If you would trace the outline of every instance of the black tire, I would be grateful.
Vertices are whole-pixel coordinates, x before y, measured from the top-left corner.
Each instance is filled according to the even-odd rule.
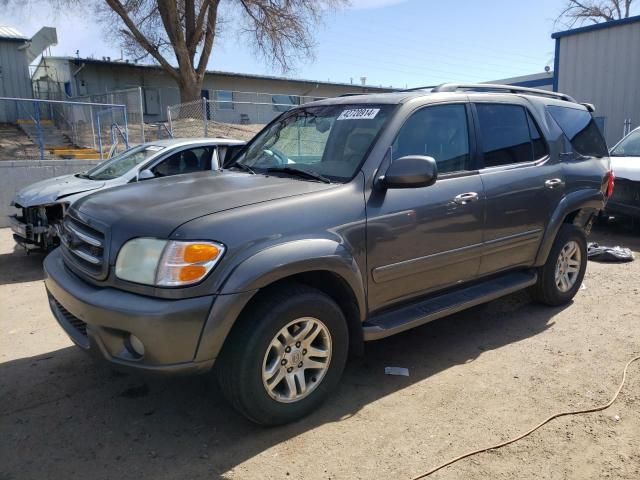
[[[583,229],[571,224],[564,224],[560,229],[544,266],[539,269],[538,274],[538,280],[531,290],[532,297],[537,301],[546,305],[555,306],[563,305],[571,301],[580,288],[584,277],[587,265],[587,248],[586,235]],[[568,290],[564,291],[556,284],[556,268],[562,249],[571,242],[576,242],[579,248],[580,258],[580,263],[576,278],[572,286]]]
[[[255,423],[270,426],[292,422],[314,411],[336,387],[342,374],[348,355],[349,335],[345,317],[338,305],[328,296],[319,290],[304,285],[289,283],[261,292],[239,319],[226,341],[215,368],[220,386],[225,396],[236,410]],[[317,385],[305,397],[291,403],[283,403],[271,397],[263,383],[263,364],[268,349],[275,336],[292,321],[305,317],[312,317],[321,321],[329,332],[331,341],[331,352],[329,366]]]

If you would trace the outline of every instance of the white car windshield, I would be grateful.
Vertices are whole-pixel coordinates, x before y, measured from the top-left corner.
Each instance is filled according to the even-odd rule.
[[[164,149],[164,147],[149,145],[140,145],[132,148],[100,164],[87,172],[83,177],[95,180],[108,180],[117,178],[129,171],[137,165],[155,155]]]
[[[393,105],[373,105],[357,104],[302,107],[285,114],[254,138],[247,148],[230,167],[235,166],[254,173],[277,173],[297,175],[306,178],[327,181],[348,181],[355,175],[370,148],[393,109]]]
[[[629,134],[616,146],[612,150],[610,156],[636,156],[640,157],[640,130],[635,130]]]

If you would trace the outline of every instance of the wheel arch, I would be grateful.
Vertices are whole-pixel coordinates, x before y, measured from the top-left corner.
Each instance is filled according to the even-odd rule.
[[[592,218],[599,211],[603,208],[605,201],[604,196],[600,190],[589,189],[569,193],[563,198],[557,206],[550,219],[546,229],[536,257],[535,266],[542,266],[546,261],[559,231],[563,224],[573,224],[586,229],[589,225]]]
[[[306,285],[317,289],[328,295],[339,305],[347,320],[350,340],[350,353],[361,354],[363,350],[363,341],[362,323],[366,317],[366,299],[363,279],[357,263],[350,253],[341,244],[328,240],[315,241],[301,240],[266,249],[247,259],[235,268],[223,285],[204,326],[195,359],[211,359],[218,355],[225,341],[239,317],[260,295],[267,294],[270,289],[292,282]]]

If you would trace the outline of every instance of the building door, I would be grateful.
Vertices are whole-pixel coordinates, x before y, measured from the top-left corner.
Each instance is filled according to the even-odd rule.
[[[201,90],[201,98],[202,98],[206,99],[205,105],[206,113],[205,111],[206,117],[206,119],[209,120],[211,119],[210,113],[209,96],[209,90],[205,89]]]

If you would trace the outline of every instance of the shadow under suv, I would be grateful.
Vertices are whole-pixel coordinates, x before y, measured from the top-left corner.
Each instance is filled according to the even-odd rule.
[[[314,410],[337,385],[349,353],[361,353],[364,342],[379,339],[524,288],[530,288],[535,299],[552,306],[569,302],[580,288],[587,264],[585,235],[613,189],[607,147],[591,115],[592,109],[563,94],[508,86],[447,84],[434,88],[384,94],[347,96],[310,103],[285,113],[262,130],[223,170],[180,176],[116,188],[87,196],[73,205],[64,219],[62,245],[45,259],[46,286],[53,315],[76,344],[119,366],[170,373],[205,373],[214,370],[227,397],[247,418],[265,425],[292,421]]]

